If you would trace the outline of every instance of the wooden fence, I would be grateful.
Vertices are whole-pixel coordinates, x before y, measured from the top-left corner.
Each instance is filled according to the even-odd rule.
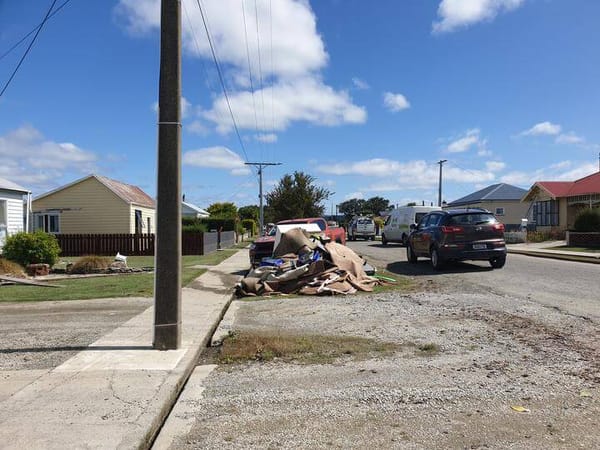
[[[62,256],[81,256],[86,255],[113,256],[119,253],[126,256],[153,256],[155,249],[155,234],[56,234]],[[235,232],[182,232],[182,255],[201,255],[213,252],[220,248],[227,248],[235,244]]]

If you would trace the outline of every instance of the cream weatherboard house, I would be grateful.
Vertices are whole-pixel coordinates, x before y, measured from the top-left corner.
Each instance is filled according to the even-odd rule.
[[[93,174],[34,198],[32,203],[33,223],[33,229],[56,234],[116,234],[155,233],[155,201],[139,187],[131,185],[102,176]]]
[[[13,234],[27,230],[27,216],[26,212],[30,202],[30,191],[4,178],[0,178],[0,253],[7,237]],[[26,200],[24,203],[24,196],[26,196]]]

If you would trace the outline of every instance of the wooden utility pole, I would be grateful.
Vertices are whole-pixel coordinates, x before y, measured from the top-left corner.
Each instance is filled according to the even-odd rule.
[[[252,165],[258,168],[259,180],[259,218],[260,236],[264,236],[264,217],[263,194],[263,180],[262,176],[263,172],[263,167],[268,166],[281,165],[281,163],[257,162],[246,162],[245,165]]]
[[[180,107],[181,87],[181,5],[180,0],[161,0],[161,37],[159,93],[157,207],[156,230],[155,316],[153,347],[160,350],[178,349],[181,343],[181,111]]]
[[[439,160],[438,163],[440,167],[439,170],[439,175],[438,194],[438,206],[442,207],[442,170],[443,164],[448,161],[446,160]]]

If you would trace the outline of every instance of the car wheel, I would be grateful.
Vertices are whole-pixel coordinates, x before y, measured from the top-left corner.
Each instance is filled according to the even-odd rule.
[[[440,256],[437,248],[433,247],[431,250],[430,256],[431,260],[431,264],[435,271],[436,270],[441,270],[443,266],[443,261]]]
[[[382,234],[382,245],[387,245],[388,243],[387,238],[386,240],[385,234]]]
[[[506,256],[501,256],[494,258],[490,259],[490,264],[492,268],[497,269],[502,268],[505,264],[506,260]]]
[[[418,258],[416,254],[414,252],[410,244],[408,244],[406,248],[407,250],[407,259],[409,263],[417,263]]]

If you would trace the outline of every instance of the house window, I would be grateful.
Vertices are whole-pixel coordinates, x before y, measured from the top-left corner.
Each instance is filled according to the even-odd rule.
[[[0,248],[3,244],[7,236],[8,225],[7,216],[7,200],[0,200]]]
[[[502,207],[499,207],[495,208],[495,215],[498,216],[504,216],[505,212],[505,209]]]
[[[60,233],[59,213],[34,213],[34,231],[40,230],[45,232],[55,234]]]
[[[551,200],[547,201],[543,201],[535,202],[533,206],[533,217],[535,221],[537,226],[558,226],[559,222],[558,211],[558,202],[555,200]]]
[[[143,226],[144,226],[142,218],[142,211],[140,210],[135,210],[135,233],[137,234],[141,234]]]

